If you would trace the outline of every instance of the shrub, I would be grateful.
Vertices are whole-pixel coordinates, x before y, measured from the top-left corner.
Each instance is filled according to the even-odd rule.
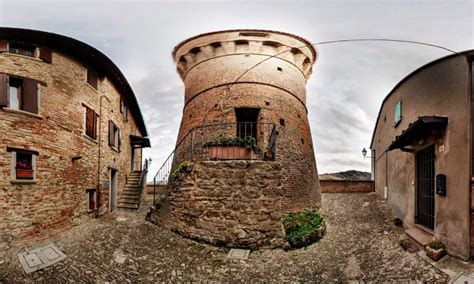
[[[283,214],[282,221],[286,234],[286,238],[290,245],[292,247],[296,248],[305,247],[317,241],[321,238],[324,233],[325,229],[325,222],[323,218],[319,213],[312,211],[307,210],[302,212],[291,212],[284,215]]]
[[[188,161],[183,161],[183,162],[179,164],[177,168],[175,169],[171,175],[171,181],[175,181],[180,177],[182,173],[189,172],[189,168],[190,162]]]
[[[240,146],[244,147],[249,150],[256,152],[259,150],[257,146],[256,140],[253,136],[237,137],[239,136],[231,137],[220,136],[212,140],[208,141],[203,144],[203,148],[206,148],[214,146]]]
[[[440,241],[432,241],[426,245],[435,250],[441,249],[444,249],[445,247],[445,245]]]

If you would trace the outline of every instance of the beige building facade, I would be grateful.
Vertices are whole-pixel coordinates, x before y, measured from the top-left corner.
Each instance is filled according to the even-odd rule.
[[[1,27],[0,32],[0,233],[0,249],[14,242],[22,242],[49,237],[88,218],[99,216],[115,210],[120,196],[131,176],[142,170],[142,157],[141,148],[149,145],[146,128],[134,93],[123,75],[114,63],[98,50],[82,42],[60,35],[39,31]]]
[[[469,51],[461,54],[455,54],[439,59],[419,68],[404,79],[393,89],[385,99],[380,110],[371,142],[372,156],[372,169],[376,191],[385,198],[395,217],[400,218],[407,229],[407,234],[422,243],[432,239],[441,240],[446,246],[449,254],[464,259],[469,259],[473,254],[473,205],[472,201],[473,167],[472,115],[474,98],[472,70],[473,52]]]

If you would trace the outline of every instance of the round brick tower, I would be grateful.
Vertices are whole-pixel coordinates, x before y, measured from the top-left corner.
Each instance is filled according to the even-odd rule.
[[[283,32],[259,30],[229,30],[202,34],[183,41],[174,48],[173,55],[179,73],[185,84],[185,104],[178,139],[178,143],[188,136],[189,132],[204,125],[233,124],[243,122],[251,122],[258,126],[255,136],[273,133],[276,141],[276,146],[268,163],[277,163],[282,177],[273,186],[279,190],[278,204],[270,205],[269,210],[279,211],[278,220],[282,213],[320,207],[320,189],[310,129],[307,115],[305,86],[317,56],[316,51],[309,42],[297,36]],[[218,176],[225,178],[219,165],[214,172],[211,166],[206,169],[204,179],[214,180]],[[175,165],[184,159],[190,147],[178,147],[175,156]],[[255,186],[255,191],[259,188],[259,183],[271,175],[261,175]],[[226,165],[230,168],[242,162],[237,160],[232,165],[232,160],[226,160]],[[184,206],[192,206],[197,199],[191,196]],[[256,165],[256,174],[268,170]],[[243,234],[237,229],[236,233],[241,240]],[[275,125],[275,129],[268,129],[267,124]],[[240,210],[249,213],[252,208]],[[256,63],[260,64],[248,72]],[[203,235],[200,231],[193,235]],[[219,216],[227,220],[228,216]],[[233,243],[241,245],[242,241]],[[261,159],[262,164],[267,159]],[[171,200],[171,204],[178,205]],[[276,227],[281,228],[281,223]]]

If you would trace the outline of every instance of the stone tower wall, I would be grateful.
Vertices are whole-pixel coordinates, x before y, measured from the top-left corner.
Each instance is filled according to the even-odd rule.
[[[316,51],[304,40],[295,36],[277,32],[241,30],[206,34],[189,39],[176,47],[173,53],[174,58],[177,63],[177,69],[185,84],[185,105],[178,138],[178,142],[193,128],[203,125],[219,123],[236,123],[235,108],[245,107],[260,108],[258,123],[275,123],[277,128],[276,161],[280,162],[284,173],[282,179],[283,196],[282,207],[284,211],[300,210],[320,204],[320,191],[310,129],[307,116],[305,84],[311,73],[311,68],[316,58]],[[257,63],[260,64],[236,81],[240,76]],[[276,56],[261,63],[269,55]]]

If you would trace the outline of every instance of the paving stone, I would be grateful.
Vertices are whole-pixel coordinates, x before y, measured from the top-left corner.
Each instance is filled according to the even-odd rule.
[[[328,222],[326,235],[318,242],[304,249],[285,251],[280,249],[252,251],[247,260],[227,260],[228,249],[215,247],[190,240],[163,229],[144,220],[150,201],[137,211],[118,211],[110,216],[92,220],[87,223],[78,226],[45,243],[54,242],[68,257],[62,261],[41,271],[25,275],[15,253],[22,252],[21,248],[10,248],[4,257],[4,263],[0,265],[0,282],[19,282],[70,283],[84,282],[93,283],[208,282],[346,282],[354,281],[365,282],[401,281],[405,283],[414,281],[425,282],[429,280],[444,283],[448,281],[448,276],[434,267],[417,254],[411,254],[403,250],[398,243],[404,236],[403,230],[393,225],[389,210],[377,195],[369,193],[352,193],[348,194],[323,194],[322,213]],[[115,262],[116,255],[127,259],[122,263]],[[370,206],[360,209],[368,201]],[[126,221],[118,221],[117,218],[126,218]]]

